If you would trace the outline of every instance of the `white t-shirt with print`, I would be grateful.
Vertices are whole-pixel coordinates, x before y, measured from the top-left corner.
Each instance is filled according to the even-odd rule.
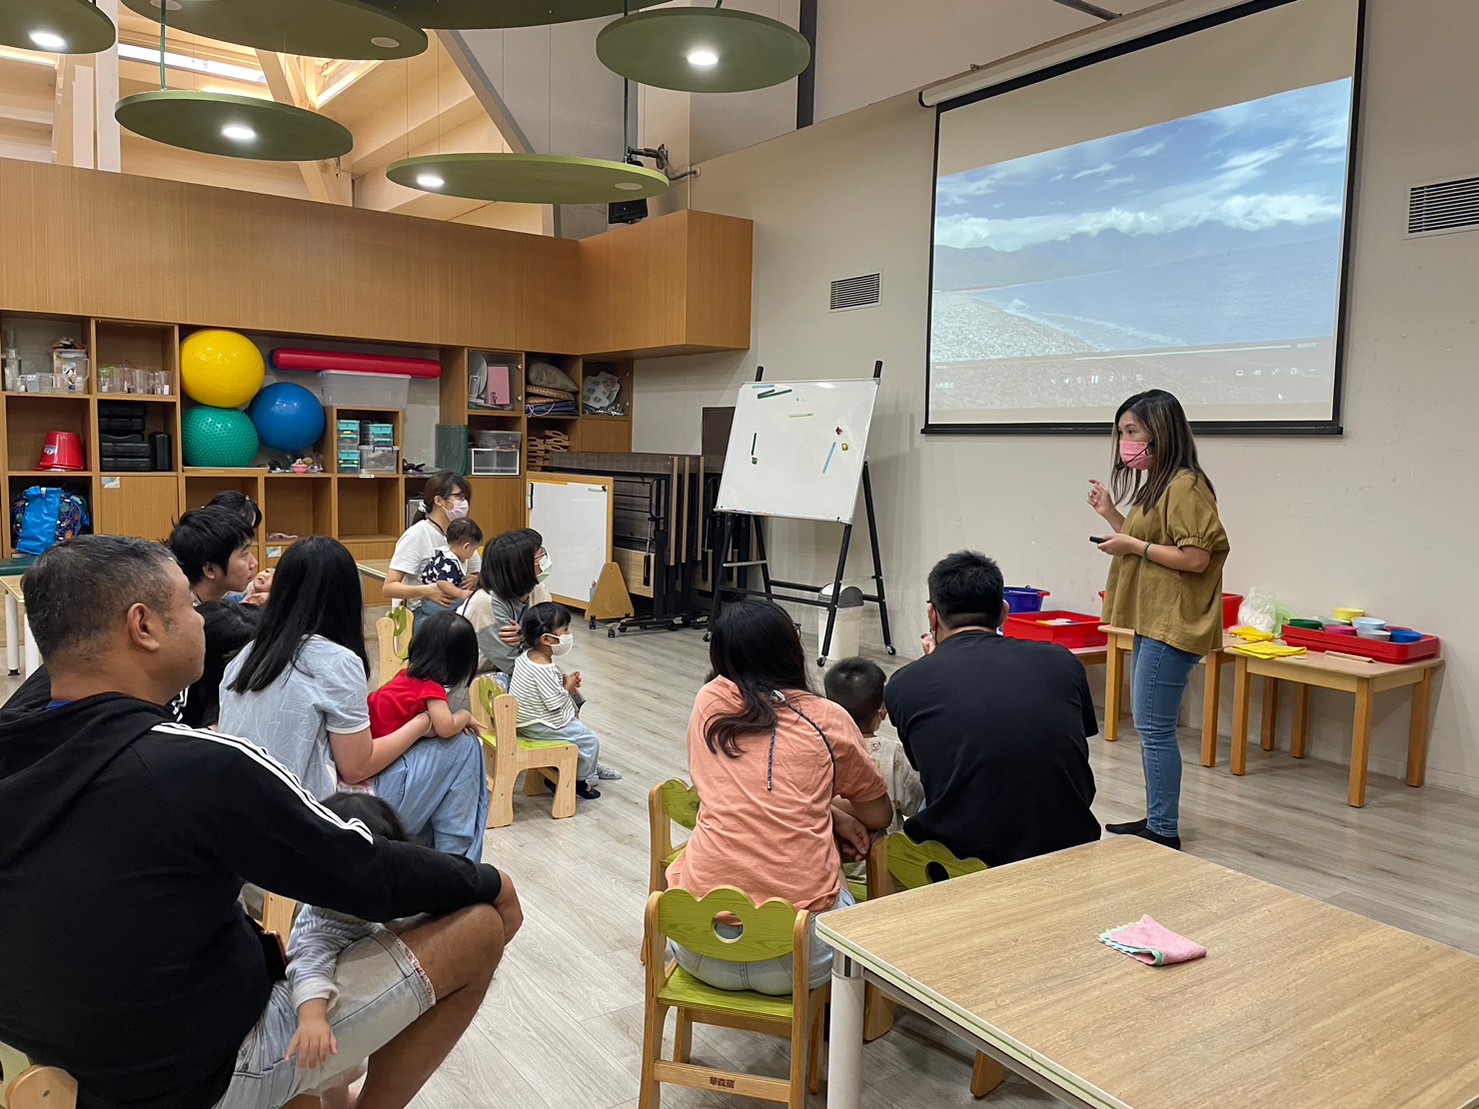
[[[389,564],[389,569],[401,572],[407,580],[420,583],[422,573],[433,558],[438,548],[446,545],[446,538],[441,528],[428,519],[416,523],[406,530],[398,540]],[[466,573],[477,574],[481,566],[481,555],[476,550],[467,561]]]

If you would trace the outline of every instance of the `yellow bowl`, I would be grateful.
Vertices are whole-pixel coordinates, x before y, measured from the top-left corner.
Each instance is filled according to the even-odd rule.
[[[1365,610],[1358,608],[1341,607],[1332,609],[1332,615],[1337,619],[1348,623],[1357,618],[1365,615]]]

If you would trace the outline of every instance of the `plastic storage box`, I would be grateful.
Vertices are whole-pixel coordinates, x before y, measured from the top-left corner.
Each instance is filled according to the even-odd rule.
[[[1049,610],[1021,615],[1009,615],[1004,625],[1004,634],[1010,637],[1057,643],[1070,649],[1106,645],[1108,636],[1101,630],[1102,620],[1099,616],[1060,610]],[[1044,621],[1068,620],[1063,624],[1044,623]]]
[[[491,435],[480,434],[479,441],[490,443],[487,447],[479,446],[470,449],[470,473],[474,475],[518,475],[520,471],[520,453],[522,434],[515,432],[498,432]]]
[[[340,473],[356,474],[360,472],[361,466],[361,448],[357,445],[340,445],[337,454],[337,468]]]
[[[393,446],[361,446],[359,450],[360,458],[360,469],[362,473],[399,473],[399,449]]]
[[[318,373],[322,390],[322,400],[325,405],[345,407],[405,408],[408,402],[410,377],[401,375],[349,371],[328,370]]]

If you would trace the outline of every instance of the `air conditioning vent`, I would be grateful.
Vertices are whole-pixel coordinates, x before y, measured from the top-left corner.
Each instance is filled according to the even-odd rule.
[[[831,281],[830,302],[830,311],[848,310],[872,306],[880,303],[881,274],[876,273]]]
[[[1412,187],[1410,191],[1407,235],[1413,236],[1452,233],[1479,229],[1479,176]]]

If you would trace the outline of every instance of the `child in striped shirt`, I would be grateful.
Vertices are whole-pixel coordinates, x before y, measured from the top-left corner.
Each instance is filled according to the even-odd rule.
[[[287,983],[299,1025],[284,1057],[290,1060],[297,1054],[296,1066],[303,1070],[317,1069],[338,1053],[338,1044],[327,1018],[338,994],[335,977],[339,957],[352,945],[386,930],[383,924],[363,920],[325,908],[304,905],[294,921],[287,949]],[[338,792],[321,803],[344,820],[360,820],[375,837],[404,842],[410,838],[393,808],[383,799],[361,792]],[[364,1072],[362,1066],[317,1089],[322,1109],[351,1109],[350,1085]]]
[[[617,771],[599,765],[600,738],[579,718],[579,706],[574,696],[582,684],[579,671],[564,675],[553,660],[570,652],[574,637],[570,631],[571,617],[569,611],[558,603],[546,602],[528,607],[521,620],[523,649],[515,661],[509,691],[519,701],[518,732],[530,739],[573,742],[579,752],[575,792],[578,797],[591,800],[601,797],[595,786],[599,779],[614,780],[622,777]]]

